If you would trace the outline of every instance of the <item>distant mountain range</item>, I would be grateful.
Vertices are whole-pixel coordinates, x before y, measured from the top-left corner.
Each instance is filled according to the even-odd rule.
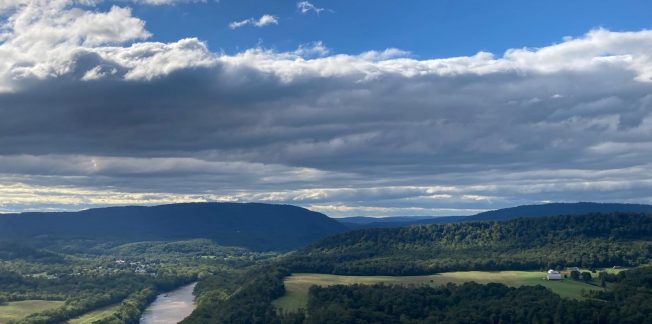
[[[441,217],[431,216],[405,216],[378,218],[376,217],[354,217],[340,218],[337,220],[350,229],[377,228],[382,228],[424,224],[442,224],[469,221],[484,221],[507,220],[524,217],[541,217],[563,215],[577,215],[593,213],[628,212],[648,213],[652,213],[652,205],[638,204],[606,203],[580,202],[576,203],[552,203],[537,205],[526,205],[489,211],[470,216],[445,216]]]
[[[154,240],[178,240],[194,238],[209,238],[222,245],[247,247],[256,250],[289,250],[304,246],[321,238],[345,231],[346,227],[326,215],[295,206],[251,203],[244,204],[234,203],[186,203],[144,207],[116,207],[92,209],[76,212],[50,212],[11,214],[0,215],[0,239],[11,239],[54,238],[108,240],[128,242]]]
[[[307,245],[325,237],[355,229],[397,227],[419,224],[439,224],[477,221],[506,220],[523,217],[589,214],[594,213],[627,212],[652,213],[652,205],[587,203],[558,203],[539,205],[528,205],[485,212],[470,216],[428,217],[414,216],[381,218],[361,217],[334,219],[323,214],[295,206],[252,203],[186,203],[146,207],[128,206],[91,209],[77,212],[43,212],[0,215],[0,240],[28,240],[36,238],[87,239],[126,242],[204,238],[210,239],[221,245],[244,247],[259,251],[280,250],[293,250]]]

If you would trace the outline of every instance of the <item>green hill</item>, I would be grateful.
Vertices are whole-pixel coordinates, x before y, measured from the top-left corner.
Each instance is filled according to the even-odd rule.
[[[610,267],[616,265],[634,266],[650,262],[652,255],[652,215],[631,213],[614,213],[515,219],[501,222],[491,221],[359,230],[329,237],[299,252],[288,260],[292,272],[302,272],[363,275],[409,275],[451,271],[480,270],[525,270],[568,266],[595,267]]]

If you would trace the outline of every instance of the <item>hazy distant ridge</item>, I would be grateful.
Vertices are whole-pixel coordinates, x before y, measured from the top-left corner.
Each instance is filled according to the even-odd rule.
[[[337,219],[351,229],[366,228],[377,228],[392,227],[423,224],[441,224],[468,221],[482,221],[507,220],[524,217],[545,217],[563,215],[577,215],[595,213],[629,212],[646,213],[652,213],[652,205],[640,204],[606,203],[582,202],[576,203],[552,203],[537,205],[525,205],[482,212],[471,216],[445,216],[441,217],[431,216],[406,216],[379,218],[369,217],[355,217],[343,218]]]
[[[124,241],[171,240],[194,238],[210,238],[223,245],[241,246],[259,250],[287,250],[300,247],[319,239],[346,230],[343,225],[325,215],[296,206],[249,203],[245,204],[231,203],[189,203],[144,207],[116,207],[92,209],[76,212],[53,212],[10,214],[0,216],[0,237],[7,239],[28,239],[34,237],[101,239]]]

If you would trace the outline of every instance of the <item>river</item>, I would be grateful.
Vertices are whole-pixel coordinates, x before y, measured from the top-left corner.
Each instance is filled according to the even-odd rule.
[[[158,295],[154,302],[146,308],[140,320],[140,324],[176,324],[188,316],[195,308],[194,302],[195,298],[193,292],[196,282],[182,287],[170,292],[165,293]]]

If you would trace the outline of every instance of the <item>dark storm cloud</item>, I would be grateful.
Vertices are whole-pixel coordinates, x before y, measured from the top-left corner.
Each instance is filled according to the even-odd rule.
[[[99,80],[95,81],[61,80],[37,81],[15,93],[0,95],[0,152],[5,155],[20,154],[67,154],[156,157],[205,155],[231,159],[244,158],[250,162],[274,163],[341,171],[373,172],[375,168],[417,173],[422,172],[453,171],[460,168],[516,168],[520,166],[557,167],[577,163],[589,166],[599,160],[598,168],[604,167],[612,157],[587,150],[606,141],[646,141],[640,126],[649,111],[648,100],[649,85],[633,81],[634,74],[628,72],[610,73],[609,82],[604,81],[605,73],[584,73],[582,81],[586,88],[555,99],[555,94],[564,93],[579,76],[568,73],[562,75],[522,77],[515,74],[466,77],[407,77],[392,75],[362,83],[334,77],[284,84],[275,77],[248,69],[236,73],[245,80],[234,84],[219,66],[177,72],[152,81]],[[637,123],[623,127],[622,119],[631,120],[630,114],[639,115]],[[612,84],[620,85],[628,82],[629,88],[613,89]],[[614,156],[613,167],[622,166],[620,162]],[[508,93],[514,87],[520,88],[517,94]]]

